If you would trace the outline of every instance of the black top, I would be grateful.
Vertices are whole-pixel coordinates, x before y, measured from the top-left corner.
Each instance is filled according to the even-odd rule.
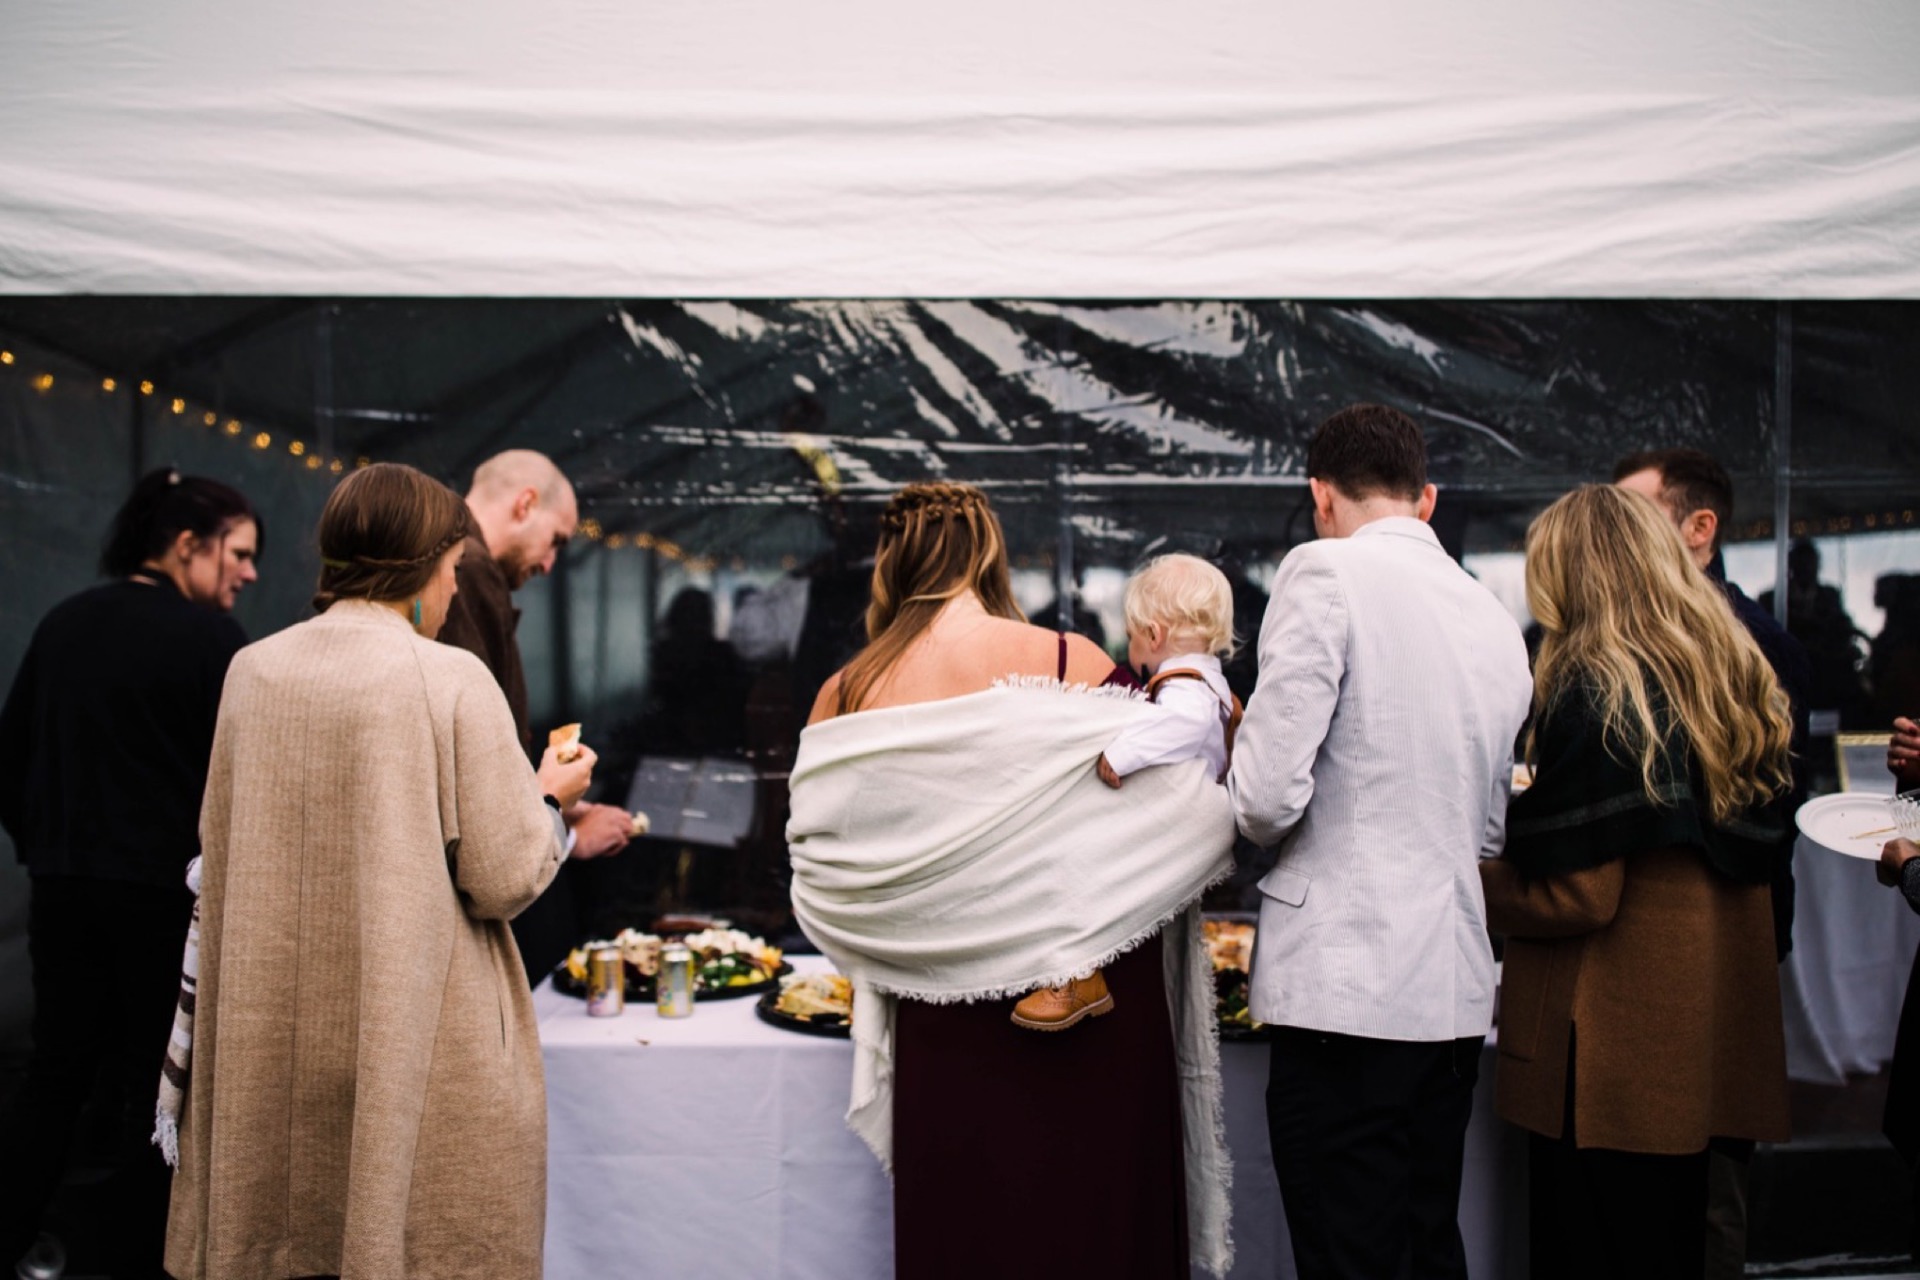
[[[12,838],[20,861],[34,874],[74,876],[175,887],[182,886],[186,864],[198,853],[198,824],[222,686],[229,663],[247,639],[233,618],[188,600],[164,577],[157,582],[118,581],[91,588],[59,604],[40,622],[0,715],[0,824]]]

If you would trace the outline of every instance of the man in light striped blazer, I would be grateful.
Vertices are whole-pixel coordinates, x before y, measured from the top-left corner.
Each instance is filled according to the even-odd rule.
[[[1491,1021],[1495,976],[1476,861],[1500,851],[1515,739],[1529,708],[1532,684],[1519,627],[1503,607],[1448,556],[1426,522],[1436,504],[1419,427],[1406,414],[1378,405],[1354,405],[1326,420],[1313,437],[1306,462],[1319,540],[1292,550],[1279,569],[1258,642],[1259,676],[1235,747],[1229,783],[1241,831],[1279,856],[1259,886],[1263,896],[1251,985],[1252,1017],[1275,1027],[1268,1105],[1272,1147],[1300,1277],[1465,1277],[1467,1267],[1456,1221],[1463,1148],[1481,1046]]]

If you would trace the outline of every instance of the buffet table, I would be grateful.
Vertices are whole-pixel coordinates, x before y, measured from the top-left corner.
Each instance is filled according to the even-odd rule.
[[[751,999],[703,1003],[688,1020],[662,1020],[650,1005],[631,1005],[619,1018],[589,1019],[582,1004],[542,984],[534,995],[546,1068],[550,1131],[545,1271],[549,1280],[595,1280],[608,1275],[735,1275],[767,1280],[878,1280],[892,1275],[890,1189],[873,1156],[843,1125],[851,1072],[850,1043],[777,1029],[758,1021]],[[1260,1042],[1222,1045],[1228,1133],[1235,1161],[1236,1278],[1291,1278],[1294,1273],[1263,1121],[1268,1049]],[[1492,1115],[1493,1049],[1488,1046],[1469,1132],[1460,1220],[1472,1274],[1479,1280],[1524,1276],[1524,1138]],[[801,971],[828,967],[819,957],[795,957]]]

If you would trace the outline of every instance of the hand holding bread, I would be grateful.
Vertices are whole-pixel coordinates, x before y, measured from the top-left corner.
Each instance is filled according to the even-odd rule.
[[[572,808],[584,795],[592,782],[592,769],[597,760],[596,753],[575,741],[570,756],[562,757],[562,747],[550,743],[536,772],[542,794],[553,796],[563,809]]]

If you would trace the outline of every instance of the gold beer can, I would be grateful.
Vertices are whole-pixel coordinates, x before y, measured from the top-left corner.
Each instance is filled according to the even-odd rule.
[[[624,968],[620,947],[603,947],[593,950],[589,957],[587,987],[587,1011],[590,1017],[607,1017],[620,1015],[624,1009]]]
[[[690,1016],[694,1008],[694,960],[691,950],[680,944],[671,944],[664,948],[661,954],[659,973],[656,978],[657,1009],[660,1016],[676,1018]]]

